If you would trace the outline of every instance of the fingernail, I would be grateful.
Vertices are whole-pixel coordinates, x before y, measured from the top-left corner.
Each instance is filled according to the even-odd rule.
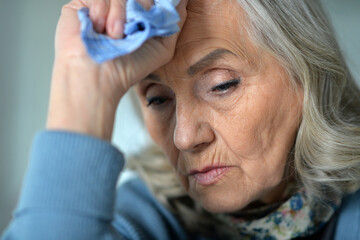
[[[115,22],[113,26],[112,32],[114,37],[117,38],[121,38],[123,34],[123,25],[122,21],[119,20],[115,21]]]
[[[95,29],[98,33],[102,33],[104,28],[105,20],[102,18],[101,18],[96,22]]]

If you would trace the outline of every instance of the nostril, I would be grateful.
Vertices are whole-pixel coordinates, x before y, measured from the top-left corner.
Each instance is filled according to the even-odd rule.
[[[210,143],[199,143],[201,144],[196,144],[198,145],[194,146],[194,151],[200,151],[207,147],[209,144]]]

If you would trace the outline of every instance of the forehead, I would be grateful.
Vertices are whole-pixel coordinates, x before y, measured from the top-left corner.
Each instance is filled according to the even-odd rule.
[[[190,0],[187,7],[187,18],[179,37],[177,43],[174,57],[164,68],[168,69],[171,73],[178,71],[186,72],[180,66],[189,66],[200,60],[202,57],[219,48],[228,50],[238,56],[249,60],[254,59],[257,52],[248,39],[245,26],[246,20],[245,15],[239,4],[236,0]]]

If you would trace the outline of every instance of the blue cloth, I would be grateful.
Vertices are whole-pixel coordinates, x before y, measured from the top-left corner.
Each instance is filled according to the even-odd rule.
[[[123,155],[109,143],[92,137],[74,133],[51,131],[46,131],[37,135],[34,142],[29,167],[18,206],[10,225],[1,238],[3,240],[111,240],[119,239],[136,240],[146,239],[153,240],[201,240],[210,239],[199,236],[192,236],[186,232],[174,215],[156,200],[144,183],[138,178],[132,179],[122,185],[116,190],[116,184],[118,176],[123,167],[124,161]],[[360,190],[359,192],[346,198],[343,205],[340,209],[336,230],[335,240],[360,240]]]
[[[88,53],[95,62],[100,63],[131,53],[137,49],[147,40],[155,36],[169,36],[179,31],[179,28],[177,24],[180,19],[175,7],[179,2],[181,0],[156,0],[154,4],[149,11],[146,11],[139,3],[134,0],[128,0],[126,8],[126,21],[124,29],[125,38],[121,39],[113,39],[103,34],[96,33],[89,17],[89,8],[83,8],[78,11],[78,15],[81,25],[81,37],[87,49]]]

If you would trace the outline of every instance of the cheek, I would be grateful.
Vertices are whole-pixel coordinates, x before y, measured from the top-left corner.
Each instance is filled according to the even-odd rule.
[[[267,90],[263,85],[261,89],[255,86],[248,86],[246,90],[247,94],[237,104],[236,109],[232,110],[231,115],[229,112],[217,116],[218,119],[222,119],[217,126],[218,131],[228,148],[234,155],[236,160],[241,166],[242,171],[247,180],[256,184],[270,188],[277,185],[282,179],[289,153],[294,143],[299,122],[299,113],[302,105],[296,100],[294,100],[294,92],[290,91],[288,86],[283,86],[280,80],[277,86],[269,86]],[[275,88],[277,92],[273,92]]]
[[[146,114],[146,112],[143,112],[144,120],[145,125],[151,137],[156,144],[161,145],[163,132],[164,132],[163,128],[163,124],[160,123],[156,121],[156,119],[150,115],[152,114]]]
[[[263,119],[258,117],[257,113],[262,110],[251,104],[251,100],[241,99],[237,104],[237,105],[231,112],[227,112],[218,114],[213,118],[217,119],[221,119],[221,121],[216,121],[214,124],[217,131],[226,146],[240,159],[247,159],[259,152],[262,147],[261,142],[257,133],[259,132],[259,128]]]
[[[151,137],[155,143],[159,146],[169,162],[175,171],[177,172],[177,168],[179,156],[179,151],[175,146],[173,140],[174,126],[174,122],[172,118],[168,118],[165,122],[163,118],[160,122],[159,118],[153,115],[148,112],[143,112],[144,120],[146,126]],[[188,191],[188,179],[181,174],[175,174],[179,181],[186,191]]]
[[[161,116],[153,113],[148,109],[143,110],[144,122],[147,129],[152,139],[161,149],[167,158],[171,160],[171,163],[174,167],[175,165],[174,159],[177,159],[177,151],[173,142],[174,125],[174,121],[170,114],[167,116]]]
[[[292,147],[300,120],[301,106],[301,99],[293,96],[297,96],[296,90],[291,89],[286,80],[282,80],[282,76],[274,76],[273,80],[264,78],[268,82],[260,86],[249,84],[246,88],[246,94],[237,103],[235,108],[230,112],[217,116],[218,119],[222,119],[216,128],[219,129],[223,139],[225,139],[227,144],[237,156],[247,159],[252,160],[268,158],[274,159],[275,155],[287,155]]]

